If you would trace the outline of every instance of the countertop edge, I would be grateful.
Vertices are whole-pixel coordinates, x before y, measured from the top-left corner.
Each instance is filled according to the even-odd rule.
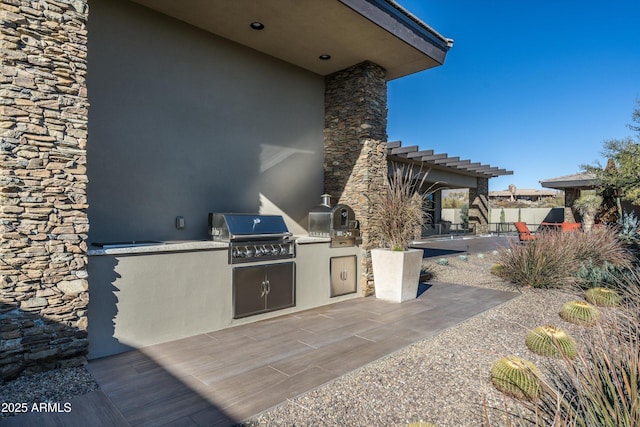
[[[86,254],[90,256],[113,255],[147,254],[158,253],[189,251],[214,250],[227,249],[229,245],[223,242],[205,241],[189,241],[185,242],[166,242],[155,244],[104,249],[89,249]]]

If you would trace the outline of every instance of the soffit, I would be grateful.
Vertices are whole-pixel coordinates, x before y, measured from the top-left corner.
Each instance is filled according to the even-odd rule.
[[[380,8],[374,3],[388,5],[385,1],[357,0],[132,0],[138,3],[212,33],[321,75],[327,75],[367,60],[376,63],[387,70],[387,79],[390,80],[443,64],[450,42],[426,26],[417,24],[396,8]],[[263,23],[265,28],[259,32],[250,28],[250,23],[255,21]],[[332,55],[330,60],[320,60],[319,55]]]

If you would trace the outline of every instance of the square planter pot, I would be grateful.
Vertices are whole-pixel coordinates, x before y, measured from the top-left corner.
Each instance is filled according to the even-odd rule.
[[[405,251],[393,251],[389,249],[372,249],[371,252],[375,291],[376,297],[380,299],[395,302],[403,302],[417,298],[420,272],[422,263],[423,251],[418,249],[412,249]]]

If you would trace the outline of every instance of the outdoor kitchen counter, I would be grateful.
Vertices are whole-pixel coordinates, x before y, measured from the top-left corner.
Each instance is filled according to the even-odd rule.
[[[194,251],[218,249],[227,249],[230,244],[223,242],[216,242],[209,240],[204,240],[190,241],[167,241],[163,242],[139,244],[133,241],[129,244],[123,243],[112,245],[105,244],[103,248],[92,248],[87,251],[87,255],[91,256],[108,255],[146,254],[165,252]]]
[[[330,247],[330,239],[296,235],[296,257],[291,259],[257,261],[253,263],[229,264],[229,244],[205,240],[156,242],[152,241],[120,242],[92,246],[88,253],[89,292],[91,296],[88,307],[89,323],[89,358],[92,359],[164,342],[316,307],[360,296],[361,292],[356,287],[362,249],[358,246],[334,248]],[[234,272],[260,266],[282,265],[295,262],[295,306],[242,318],[234,318]],[[350,262],[352,266],[353,289],[349,294],[342,291],[333,296],[331,284],[331,266],[336,260]]]
[[[143,254],[149,254],[167,252],[196,251],[205,250],[227,249],[230,245],[225,242],[220,242],[209,240],[185,240],[183,241],[166,241],[150,243],[136,243],[134,240],[128,243],[106,244],[102,247],[93,247],[87,251],[87,255],[91,256],[112,255]],[[300,245],[306,244],[329,243],[331,238],[325,237],[314,237],[306,236],[293,236],[296,243]]]

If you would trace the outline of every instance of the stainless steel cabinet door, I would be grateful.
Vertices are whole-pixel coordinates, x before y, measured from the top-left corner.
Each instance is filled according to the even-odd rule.
[[[244,317],[265,311],[265,269],[261,266],[251,266],[249,267],[237,267],[233,269],[233,296],[234,318]]]
[[[357,292],[357,257],[354,255],[350,256],[334,257],[330,258],[330,296],[333,297]]]
[[[268,291],[266,297],[266,306],[269,311],[288,307],[295,306],[295,265],[293,262],[274,264],[266,266],[266,274]]]

